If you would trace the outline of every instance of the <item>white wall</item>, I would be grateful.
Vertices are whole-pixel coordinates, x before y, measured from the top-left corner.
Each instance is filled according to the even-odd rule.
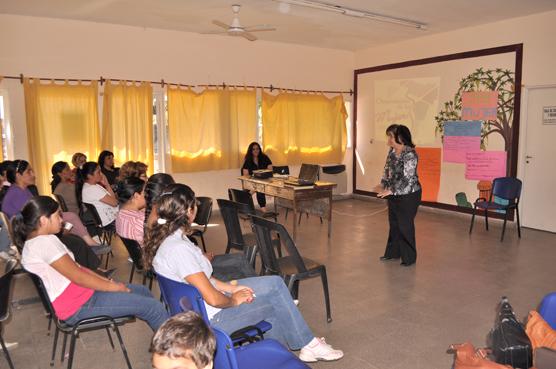
[[[0,15],[0,32],[2,39],[0,50],[0,75],[18,75],[22,73],[26,76],[68,78],[110,78],[144,80],[179,82],[186,84],[238,84],[271,85],[290,88],[324,90],[347,90],[351,89],[354,56],[352,52],[261,41],[251,42],[241,38],[202,35],[173,31],[150,29],[76,21],[6,15]],[[9,107],[13,132],[13,154],[15,158],[28,158],[28,152],[24,104],[22,87],[18,81],[4,80],[0,86],[9,96]],[[240,169],[228,171],[176,174],[176,180],[189,184],[197,193],[215,198],[226,196],[226,188],[240,185],[236,179]],[[351,151],[345,157],[351,167]]]

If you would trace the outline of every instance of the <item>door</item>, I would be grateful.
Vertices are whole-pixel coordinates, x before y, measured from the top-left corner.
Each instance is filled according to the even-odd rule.
[[[536,87],[528,89],[526,120],[526,132],[525,155],[521,157],[524,162],[524,171],[522,200],[522,224],[527,227],[548,231],[556,232],[556,183],[556,86],[549,86],[545,87]]]

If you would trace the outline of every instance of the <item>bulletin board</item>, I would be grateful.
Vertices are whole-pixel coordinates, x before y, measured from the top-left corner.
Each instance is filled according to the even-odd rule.
[[[373,190],[380,182],[388,150],[385,131],[390,124],[405,124],[410,130],[419,156],[418,173],[423,189],[423,205],[465,212],[471,212],[470,204],[478,197],[481,185],[497,177],[516,176],[517,172],[522,63],[523,44],[505,46],[465,52],[354,70],[354,88],[355,94],[353,120],[354,144],[353,173],[354,193],[372,196],[376,194]]]

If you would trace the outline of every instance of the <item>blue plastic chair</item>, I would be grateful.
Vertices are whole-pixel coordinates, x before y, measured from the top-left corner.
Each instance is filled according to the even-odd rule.
[[[543,299],[540,305],[539,309],[539,313],[550,326],[554,329],[556,329],[556,292],[553,292],[546,295]]]
[[[519,214],[518,208],[522,185],[521,180],[511,177],[503,177],[494,179],[490,199],[480,198],[477,199],[474,204],[471,223],[469,233],[472,233],[475,217],[476,210],[481,209],[485,211],[485,224],[487,232],[488,230],[488,211],[504,211],[504,222],[500,241],[503,242],[506,227],[507,217],[510,210],[515,209],[516,213],[517,221],[518,237],[521,237]],[[493,201],[493,197],[498,197],[496,198],[507,200],[508,204],[501,204]]]
[[[189,305],[185,306],[187,310],[195,311],[202,317],[207,324],[210,324],[206,310],[204,301],[200,293],[195,287],[188,284],[174,281],[157,273],[157,278],[163,300],[168,308],[172,316],[182,312],[184,309],[180,304],[180,299],[186,296]],[[272,324],[264,320],[252,326],[246,327],[232,334],[234,344],[239,345],[248,342],[253,342],[264,338],[263,334],[272,328]]]
[[[218,328],[212,327],[217,343],[216,352],[214,360],[214,369],[259,369],[263,368],[268,369],[310,369],[310,367],[303,362],[277,341],[272,339],[267,339],[239,347],[234,348],[230,337],[224,332]]]

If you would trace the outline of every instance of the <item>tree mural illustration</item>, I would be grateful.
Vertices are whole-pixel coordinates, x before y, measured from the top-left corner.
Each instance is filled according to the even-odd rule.
[[[506,69],[487,69],[479,68],[461,80],[457,91],[453,100],[445,102],[443,108],[435,118],[437,124],[435,130],[435,134],[441,134],[442,138],[444,134],[444,122],[452,120],[460,120],[462,115],[462,95],[464,92],[479,91],[498,91],[497,119],[484,121],[481,126],[481,149],[485,151],[489,135],[496,134],[501,135],[504,140],[507,157],[507,172],[511,167],[510,162],[511,158],[510,154],[513,136],[512,128],[514,108],[515,85],[514,80],[514,73]]]

